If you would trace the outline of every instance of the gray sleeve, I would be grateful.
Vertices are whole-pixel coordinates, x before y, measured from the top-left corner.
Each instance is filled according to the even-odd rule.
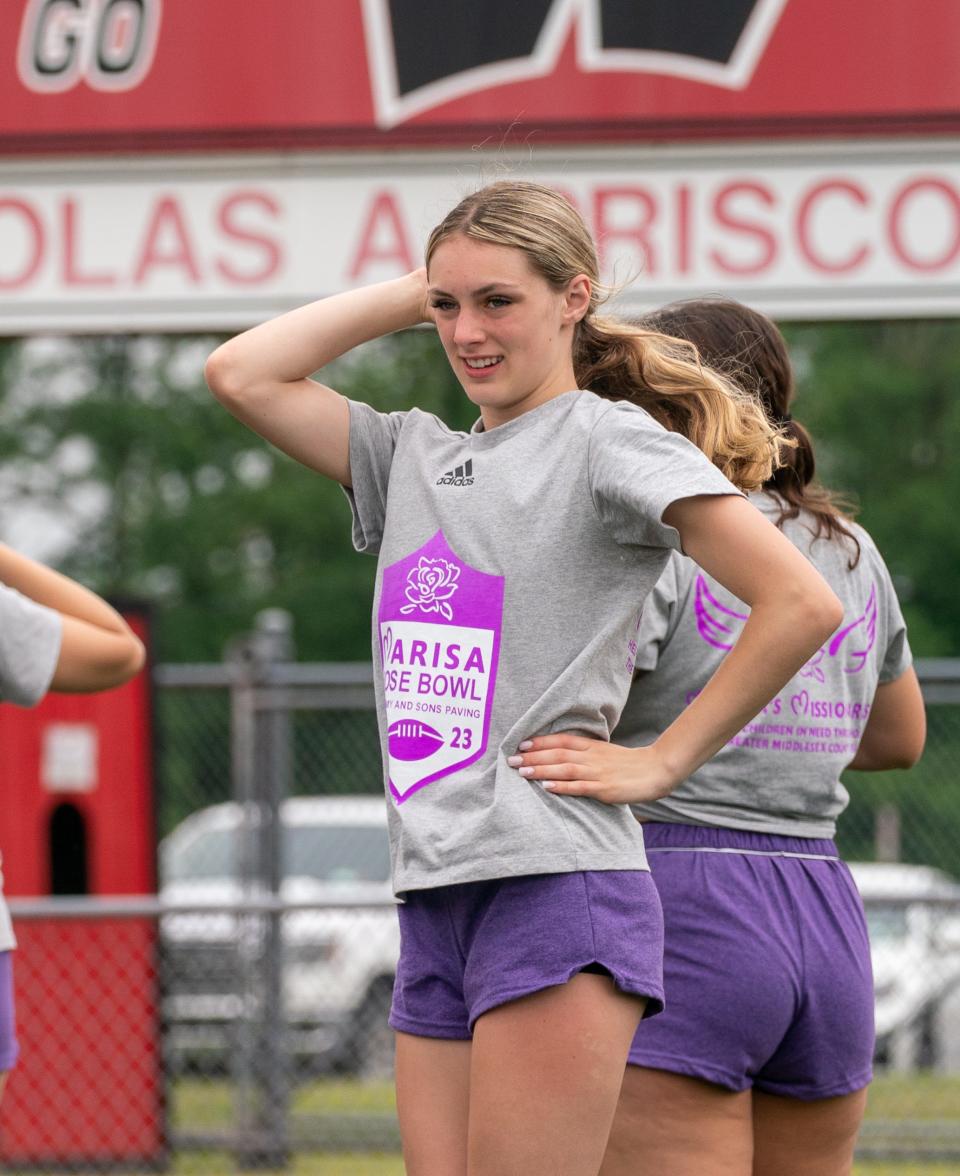
[[[662,522],[663,512],[676,500],[699,495],[740,495],[740,491],[720,473],[696,446],[679,434],[668,431],[643,410],[622,402],[613,402],[597,422],[589,440],[588,464],[590,488],[599,518],[618,545],[682,549],[678,531]]]
[[[680,561],[691,562],[674,551],[671,556],[662,574],[644,603],[637,635],[637,651],[635,662],[635,671],[652,671],[657,667],[661,648],[675,628],[678,609],[679,595],[678,576]]]
[[[354,546],[360,552],[378,553],[381,542],[386,512],[390,472],[398,438],[407,414],[402,412],[382,414],[362,402],[348,401],[350,417],[349,450],[352,487],[344,487],[353,515],[352,537]]]
[[[24,706],[34,706],[47,692],[59,659],[62,630],[61,616],[56,611],[38,604],[11,588],[0,584],[0,699]]]
[[[878,605],[883,621],[881,630],[886,636],[886,646],[879,659],[879,670],[878,683],[883,684],[895,681],[912,665],[913,659],[907,636],[906,625],[890,574],[882,557],[871,541],[870,545],[871,555],[877,571],[876,581],[881,597]]]

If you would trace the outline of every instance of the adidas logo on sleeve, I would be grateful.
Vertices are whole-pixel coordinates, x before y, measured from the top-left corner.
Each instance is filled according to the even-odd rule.
[[[463,465],[456,466],[453,470],[445,472],[437,481],[435,485],[460,486],[468,486],[474,483],[472,459],[468,459]]]

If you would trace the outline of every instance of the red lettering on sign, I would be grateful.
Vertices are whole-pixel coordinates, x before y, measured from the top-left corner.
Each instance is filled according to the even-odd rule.
[[[909,268],[924,272],[931,272],[946,268],[955,260],[960,252],[960,198],[954,188],[943,180],[929,177],[922,177],[904,187],[899,193],[891,206],[888,218],[888,231],[892,249],[899,260]],[[919,193],[926,190],[943,193],[953,217],[953,240],[940,256],[927,259],[921,259],[909,253],[903,236],[902,220],[909,201]]]
[[[691,269],[692,227],[691,219],[692,203],[692,194],[689,185],[682,184],[677,188],[676,199],[676,212],[677,216],[676,231],[676,267],[679,274],[689,274]]]
[[[147,229],[134,275],[134,283],[139,285],[145,282],[150,271],[156,267],[178,267],[194,283],[200,283],[201,276],[178,202],[172,197],[165,197],[158,200]]]
[[[601,268],[605,263],[608,248],[615,241],[629,241],[636,247],[645,276],[655,276],[658,267],[655,253],[648,236],[658,213],[655,198],[645,189],[632,186],[597,188],[593,195],[594,228]],[[615,220],[616,209],[625,205],[635,210],[635,218],[632,223],[625,225]]]
[[[90,272],[82,273],[78,258],[79,250],[77,241],[79,212],[75,198],[66,198],[62,205],[63,239],[62,245],[63,249],[62,270],[65,285],[86,287],[95,286],[112,286],[118,281],[115,274],[104,272],[96,273]]]
[[[247,269],[236,268],[227,258],[218,258],[215,263],[218,273],[228,281],[240,285],[249,285],[267,281],[276,274],[281,262],[281,249],[278,241],[241,223],[244,211],[250,207],[263,209],[275,220],[280,212],[280,207],[274,198],[262,192],[250,191],[238,191],[225,200],[218,210],[218,225],[225,237],[252,247],[260,255],[259,264]]]
[[[752,237],[757,241],[760,251],[756,261],[735,261],[717,249],[711,249],[709,256],[718,268],[727,273],[741,275],[756,275],[769,267],[776,257],[777,241],[770,229],[763,224],[735,215],[731,205],[740,197],[744,195],[755,197],[768,208],[774,206],[776,202],[774,195],[769,188],[759,182],[737,181],[721,187],[714,198],[713,209],[717,223],[724,227]]]
[[[394,196],[389,190],[381,190],[375,194],[368,216],[361,233],[360,243],[349,271],[350,279],[360,278],[367,267],[373,264],[394,263],[404,273],[416,268],[403,221]]]
[[[0,218],[8,211],[20,216],[32,240],[32,251],[28,248],[28,260],[19,273],[11,275],[5,274],[0,269],[0,290],[12,290],[28,284],[38,271],[42,263],[45,249],[45,242],[43,226],[38,215],[32,207],[23,201],[13,198],[1,198],[0,203]]]
[[[829,259],[817,252],[811,238],[810,221],[817,202],[824,196],[834,193],[843,193],[863,207],[869,206],[869,196],[860,185],[848,180],[839,179],[817,183],[803,198],[797,211],[796,224],[797,238],[801,254],[816,269],[825,273],[847,273],[859,267],[869,257],[870,249],[864,244],[852,250],[845,258]]]

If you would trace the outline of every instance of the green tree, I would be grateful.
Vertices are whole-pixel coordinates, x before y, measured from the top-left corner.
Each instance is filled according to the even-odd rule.
[[[827,486],[850,492],[861,505],[859,519],[875,538],[894,576],[908,622],[913,650],[919,656],[955,656],[960,650],[960,528],[956,523],[960,496],[960,324],[950,321],[794,325],[786,330],[799,374],[796,416],[811,428],[815,438],[820,473]]]
[[[6,346],[0,354],[0,419],[4,476],[0,523],[28,502],[32,510],[44,507],[70,537],[59,563],[65,570],[108,596],[144,599],[155,605],[155,656],[162,661],[217,661],[228,638],[249,629],[256,611],[273,605],[292,611],[299,658],[314,660],[362,659],[369,656],[369,622],[374,562],[352,551],[348,506],[339,488],[282,455],[231,418],[211,397],[202,379],[203,360],[218,340],[208,338],[154,337],[146,338],[82,338]],[[462,425],[472,416],[434,338],[427,332],[412,332],[373,344],[323,374],[333,385],[386,411],[418,405]]]

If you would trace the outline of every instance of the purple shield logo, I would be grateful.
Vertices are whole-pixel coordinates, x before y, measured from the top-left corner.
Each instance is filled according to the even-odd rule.
[[[386,714],[390,789],[399,804],[418,790],[476,761],[486,750],[495,688],[503,608],[504,578],[479,571],[463,562],[449,547],[441,530],[424,546],[384,570],[378,616]]]

